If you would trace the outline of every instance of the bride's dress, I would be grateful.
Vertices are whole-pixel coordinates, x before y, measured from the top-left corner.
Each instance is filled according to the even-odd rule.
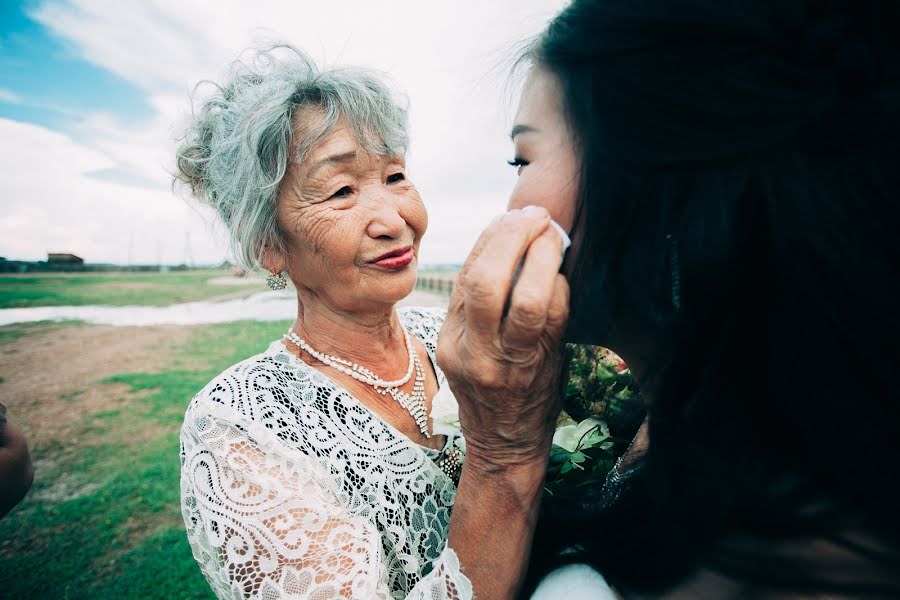
[[[189,404],[181,434],[182,510],[193,554],[217,597],[230,599],[357,598],[472,599],[471,584],[461,572],[455,553],[445,545],[456,485],[435,462],[461,442],[452,436],[442,452],[422,448],[394,429],[325,375],[296,358],[279,340],[265,352],[233,366],[215,378]],[[441,385],[446,383],[433,358],[443,312],[420,309],[400,310],[403,325],[427,347]]]
[[[538,586],[530,600],[615,600],[617,597],[601,575],[590,566],[583,564],[572,564],[557,569],[546,576]]]

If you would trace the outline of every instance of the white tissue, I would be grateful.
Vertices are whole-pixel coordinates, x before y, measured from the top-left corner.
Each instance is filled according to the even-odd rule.
[[[564,256],[566,252],[571,245],[571,240],[569,236],[563,228],[555,221],[551,219],[550,224],[553,228],[557,231],[561,238],[563,243],[562,250]]]

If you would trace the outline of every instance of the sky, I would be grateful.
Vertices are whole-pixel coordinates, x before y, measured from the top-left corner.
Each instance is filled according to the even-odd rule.
[[[214,264],[228,258],[226,233],[213,215],[171,184],[176,136],[190,110],[192,89],[199,80],[220,78],[229,62],[248,46],[267,41],[284,41],[306,50],[321,66],[358,65],[380,70],[409,99],[411,144],[407,167],[428,208],[430,225],[420,247],[419,264],[461,263],[483,227],[504,208],[516,174],[505,162],[513,156],[508,134],[517,99],[509,68],[524,40],[538,33],[566,0],[391,0],[194,0],[2,0],[0,10],[0,255],[11,260],[45,260],[48,252],[72,252],[93,263],[142,264]]]

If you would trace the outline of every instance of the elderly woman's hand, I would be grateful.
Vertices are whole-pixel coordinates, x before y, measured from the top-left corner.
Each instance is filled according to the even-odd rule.
[[[454,550],[479,599],[514,598],[525,570],[537,515],[555,420],[560,408],[558,385],[562,340],[568,314],[568,285],[558,271],[562,260],[562,239],[550,225],[550,217],[544,208],[527,208],[506,213],[487,228],[471,253],[459,275],[439,339],[437,358],[459,403],[460,421],[468,450],[455,500],[447,544]],[[524,256],[525,260],[515,284],[511,283]]]
[[[562,258],[562,240],[551,226],[547,210],[537,207],[528,207],[522,210],[512,210],[497,219],[484,231],[459,274],[440,336],[437,358],[459,402],[461,424],[467,445],[467,464],[471,468],[494,470],[533,465],[542,470],[548,455],[554,425],[560,406],[558,383],[563,335],[568,314],[568,284],[558,272]],[[510,287],[523,256],[525,260],[511,294]]]

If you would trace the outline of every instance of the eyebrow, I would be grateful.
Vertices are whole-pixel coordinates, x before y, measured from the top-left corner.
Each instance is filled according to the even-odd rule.
[[[353,150],[352,151],[336,154],[323,158],[312,165],[306,176],[308,178],[312,176],[316,171],[325,166],[351,161],[356,159],[357,155],[357,151]]]
[[[526,133],[539,132],[536,128],[523,124],[516,124],[512,129],[510,133],[510,139],[513,140],[520,134]]]

